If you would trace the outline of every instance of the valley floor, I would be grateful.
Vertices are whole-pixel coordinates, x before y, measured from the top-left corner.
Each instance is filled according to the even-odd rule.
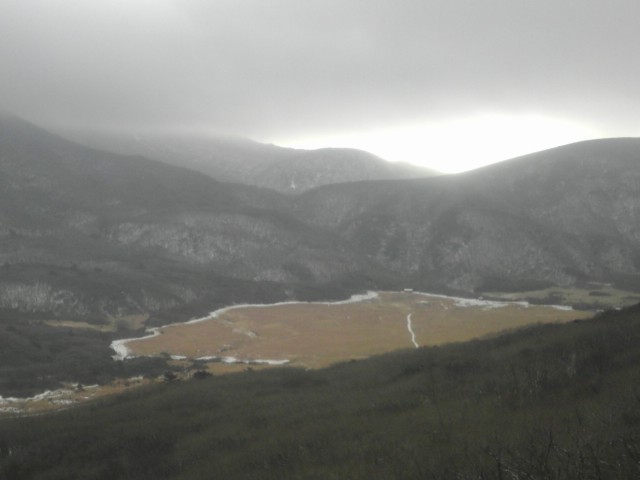
[[[153,329],[152,334],[143,338],[117,341],[112,344],[119,358],[142,356],[168,355],[177,360],[226,363],[269,364],[287,363],[306,368],[321,368],[340,361],[363,358],[399,349],[465,341],[534,323],[566,322],[591,316],[590,312],[576,310],[562,306],[533,305],[526,302],[496,301],[453,297],[415,292],[372,292],[365,296],[355,298],[349,302],[321,303],[292,302],[270,305],[241,305],[223,308],[202,319]]]
[[[398,317],[406,349],[354,362],[342,362],[325,369],[273,368],[142,387],[52,415],[0,419],[0,478],[15,480],[124,479],[195,480],[209,478],[270,480],[295,479],[444,479],[615,480],[640,478],[640,305],[573,322],[530,326],[481,340],[415,349],[411,343],[405,316]],[[436,302],[438,297],[415,296],[416,301]],[[509,307],[487,311],[495,314]],[[419,343],[425,338],[416,330]]]
[[[523,301],[500,301],[454,297],[409,291],[401,292],[370,292],[337,302],[289,302],[267,305],[236,305],[222,308],[203,318],[152,329],[146,337],[115,340],[111,345],[115,352],[114,359],[126,361],[136,357],[157,357],[165,359],[177,371],[169,377],[186,379],[198,371],[216,375],[284,365],[306,368],[322,368],[339,362],[362,359],[392,351],[466,341],[537,323],[562,323],[592,316],[591,312],[575,310],[565,306],[533,305]],[[154,378],[124,378],[91,388],[71,385],[27,398],[0,398],[0,416],[39,413],[63,408],[151,383],[165,381],[164,376]]]

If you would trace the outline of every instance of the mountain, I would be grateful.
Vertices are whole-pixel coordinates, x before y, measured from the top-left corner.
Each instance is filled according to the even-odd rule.
[[[640,284],[640,139],[629,138],[588,141],[537,153],[462,174],[417,180],[370,182],[325,186],[297,197],[297,214],[306,221],[334,231],[360,251],[398,275],[404,275],[407,285],[426,289],[449,288],[462,291],[513,290],[559,285],[575,285],[591,281],[611,282],[636,290]]]
[[[81,146],[5,114],[0,122],[0,309],[96,319],[129,314],[175,315],[202,314],[217,306],[234,302],[337,297],[368,288],[411,289],[465,293],[528,289],[553,286],[584,286],[590,282],[611,283],[635,291],[640,284],[640,139],[613,139],[583,142],[534,154],[462,174],[419,179],[364,181],[325,185],[297,195],[286,195],[266,188],[222,182],[197,172],[137,156],[124,156]]]
[[[136,156],[120,155],[81,146],[9,115],[0,115],[0,396],[32,395],[65,382],[104,383],[116,378],[163,375],[167,381],[50,415],[0,420],[0,478],[368,478],[635,478],[640,448],[638,404],[640,305],[561,325],[538,325],[494,338],[395,352],[364,360],[345,362],[320,371],[285,368],[173,380],[169,358],[140,358],[125,362],[112,362],[108,343],[125,332],[53,326],[44,319],[85,320],[95,324],[126,315],[152,315],[147,324],[175,322],[229,303],[336,297],[367,288],[482,291],[608,282],[640,291],[640,139],[608,139],[563,146],[463,174],[421,179],[364,181],[327,185],[291,196],[266,188],[222,182],[195,171]],[[2,414],[13,415],[12,398],[0,398]]]
[[[84,147],[51,134],[14,117],[2,115],[0,123],[0,308],[51,315],[97,319],[120,315],[153,313],[190,306],[201,313],[231,301],[263,301],[310,295],[341,295],[354,286],[354,278],[365,285],[369,263],[332,232],[309,226],[287,213],[286,197],[270,190],[220,182],[199,173],[140,157],[124,156]]]
[[[207,135],[172,133],[150,133],[122,134],[91,131],[73,131],[64,134],[84,144],[129,155],[139,155],[201,172],[219,180],[269,188],[285,193],[300,193],[322,185],[367,180],[418,178],[438,175],[436,171],[405,163],[391,163],[362,150],[337,148],[329,148],[314,150],[304,150],[281,147],[269,144],[263,144],[242,138]]]

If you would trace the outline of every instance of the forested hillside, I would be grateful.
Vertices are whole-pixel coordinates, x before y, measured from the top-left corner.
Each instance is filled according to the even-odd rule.
[[[297,197],[298,214],[309,223],[331,229],[355,247],[396,274],[402,274],[406,282],[422,290],[451,289],[460,291],[523,290],[553,286],[583,285],[591,281],[610,283],[633,290],[640,286],[640,140],[629,138],[583,142],[537,153],[461,174],[417,180],[369,182],[326,186]]]
[[[128,157],[86,148],[51,134],[12,116],[0,116],[0,309],[101,322],[108,318],[131,314],[161,314],[170,311],[201,315],[216,307],[236,301],[262,301],[323,296],[340,296],[365,287],[369,273],[375,274],[376,267],[334,234],[308,225],[286,212],[284,196],[266,189],[220,182],[196,172],[139,157]]]
[[[168,312],[181,318],[204,314],[216,307],[238,301],[273,301],[286,299],[337,298],[370,288],[415,289],[476,295],[486,291],[523,290],[555,286],[584,286],[591,282],[608,283],[633,291],[640,285],[640,143],[639,139],[612,139],[569,145],[463,174],[413,180],[369,181],[328,185],[294,196],[254,186],[221,182],[196,172],[140,157],[129,157],[82,147],[11,116],[0,117],[0,269],[0,309],[95,321],[131,314],[149,314],[160,322]],[[320,168],[311,159],[307,168]]]

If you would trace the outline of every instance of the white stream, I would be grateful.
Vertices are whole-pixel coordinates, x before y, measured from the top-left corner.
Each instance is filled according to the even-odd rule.
[[[411,340],[415,347],[419,349],[419,345],[416,340],[415,334],[412,328],[412,322],[411,320],[412,314],[410,314],[406,317],[407,323],[407,328],[411,336]]]

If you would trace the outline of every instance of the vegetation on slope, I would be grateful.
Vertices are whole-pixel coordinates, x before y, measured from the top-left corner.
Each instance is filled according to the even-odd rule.
[[[58,319],[94,322],[118,315],[167,314],[176,309],[197,310],[200,316],[217,303],[235,301],[251,302],[301,298],[306,290],[314,297],[348,296],[351,291],[365,289],[370,282],[382,287],[391,276],[333,233],[310,226],[287,212],[288,197],[266,189],[219,182],[202,174],[139,157],[127,157],[87,148],[62,139],[20,120],[0,116],[0,309],[47,315]]]
[[[41,393],[45,390],[60,388],[63,382],[87,384],[106,383],[117,378],[126,378],[137,375],[157,376],[169,368],[163,359],[140,358],[130,362],[116,362],[112,360],[113,351],[109,347],[110,341],[131,332],[106,332],[81,328],[51,327],[33,318],[29,319],[21,318],[13,312],[0,312],[0,397],[26,397]]]
[[[640,466],[640,305],[571,324],[536,326],[491,339],[390,354],[363,361],[340,364],[322,371],[280,369],[173,383],[136,390],[119,397],[51,415],[0,421],[0,479],[109,479],[168,478],[173,479],[238,478],[249,479],[316,478],[383,479],[390,478],[579,479],[639,478]]]

